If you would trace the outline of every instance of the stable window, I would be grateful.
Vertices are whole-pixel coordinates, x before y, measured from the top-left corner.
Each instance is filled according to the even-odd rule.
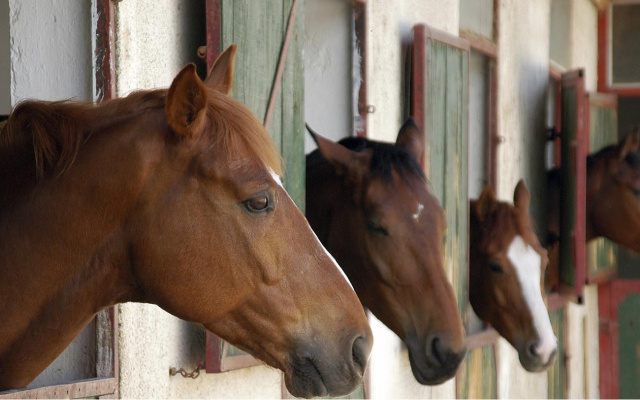
[[[0,398],[81,398],[103,396],[111,396],[118,397],[118,313],[116,305],[99,312],[58,358],[32,382],[25,388],[0,392]],[[115,22],[113,18],[113,3],[109,0],[96,0],[90,4],[77,6],[87,15],[87,20],[83,21],[90,29],[89,37],[93,37],[95,54],[93,69],[95,87],[95,97],[98,101],[112,97],[115,93],[114,48],[114,36]],[[10,31],[9,16],[9,2],[0,2],[0,19],[4,20],[0,25],[0,53],[3,59],[9,60],[10,41],[16,33]],[[3,63],[0,67],[0,112],[0,121],[5,119],[10,110],[10,80],[9,73],[10,63]],[[96,18],[95,25],[91,28],[91,7]],[[91,55],[90,40],[86,52]]]
[[[640,26],[638,22],[640,18],[640,0],[613,0],[600,14],[598,24],[599,29],[598,40],[599,51],[598,66],[598,90],[602,92],[611,92],[626,96],[640,96],[640,60],[637,56],[640,52]]]

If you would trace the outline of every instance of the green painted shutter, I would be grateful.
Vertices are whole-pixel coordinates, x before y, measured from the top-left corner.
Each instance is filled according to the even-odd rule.
[[[239,46],[236,58],[232,96],[247,105],[260,120],[264,120],[274,80],[293,0],[220,0],[220,32],[221,50],[234,43]],[[284,186],[299,207],[304,210],[305,168],[304,139],[304,84],[302,55],[303,15],[303,0],[297,8],[295,25],[288,51],[286,64],[269,132],[284,158]]]
[[[457,397],[463,399],[493,399],[497,398],[496,359],[494,345],[489,345],[469,350],[460,368],[456,377],[457,383]]]
[[[618,307],[618,319],[619,367],[620,378],[619,385],[620,385],[619,392],[620,398],[640,398],[640,294],[630,294]]]
[[[566,311],[563,307],[549,312],[549,315],[553,331],[556,335],[558,342],[557,356],[554,363],[548,371],[548,399],[561,399],[566,398],[566,370],[565,366],[566,332]]]
[[[616,144],[618,140],[617,125],[617,97],[612,94],[591,93],[589,96],[589,140],[590,144],[589,153],[594,153],[609,145]],[[599,238],[590,242],[587,246],[588,258],[587,281],[590,283],[597,283],[607,279],[617,269],[618,250],[618,246],[611,241],[605,238]]]
[[[444,245],[444,257],[445,267],[452,278],[452,283],[458,299],[459,309],[464,322],[467,326],[468,224],[468,90],[469,43],[465,40],[423,25],[417,25],[414,29],[414,36],[412,70],[412,114],[424,132],[427,145],[425,167],[432,191],[445,210],[448,224]]]

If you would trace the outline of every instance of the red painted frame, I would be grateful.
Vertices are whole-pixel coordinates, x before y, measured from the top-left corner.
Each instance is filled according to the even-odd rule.
[[[618,307],[629,294],[640,293],[640,280],[615,280],[598,286],[598,303],[600,324],[599,329],[600,365],[600,398],[619,398],[619,360],[618,337]]]
[[[588,106],[584,78],[584,70],[580,69],[561,74],[561,84],[563,88],[570,87],[576,87],[576,139],[570,144],[571,148],[570,167],[576,178],[576,200],[575,211],[576,215],[574,228],[571,234],[572,252],[575,270],[575,276],[574,287],[559,282],[559,289],[560,293],[568,296],[578,303],[582,303],[583,290],[586,278],[586,243],[585,239],[586,231],[586,163],[588,144],[588,124],[587,120],[588,114]]]
[[[610,45],[611,41],[610,28],[611,22],[610,18],[611,14],[611,9],[616,2],[612,0],[604,10],[599,12],[598,17],[598,92],[606,92],[615,93],[623,97],[636,97],[640,96],[640,83],[633,85],[620,84],[613,86],[610,80],[611,50]],[[637,0],[637,4],[640,5],[640,0]],[[630,0],[624,0],[627,2]]]

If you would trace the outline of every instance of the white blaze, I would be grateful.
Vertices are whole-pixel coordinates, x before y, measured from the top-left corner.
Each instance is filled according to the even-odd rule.
[[[307,226],[313,235],[316,240],[318,245],[323,249],[326,254],[347,282],[353,291],[353,286],[344,272],[335,259],[327,250],[322,244],[315,233],[311,228],[308,223],[305,217],[305,221]],[[270,173],[275,182],[284,189],[280,176],[276,174],[273,170],[270,170]],[[284,191],[287,195],[291,199],[287,191],[285,189]]]
[[[540,273],[541,257],[532,247],[527,245],[521,236],[516,236],[508,248],[507,256],[515,268],[523,291],[523,295],[533,319],[534,327],[540,340],[536,349],[537,354],[539,354],[543,362],[547,362],[552,353],[557,349],[557,340],[552,329],[547,309],[542,298],[540,285],[541,279]]]
[[[416,220],[418,220],[424,208],[423,204],[418,203],[417,210],[417,212],[411,216]]]

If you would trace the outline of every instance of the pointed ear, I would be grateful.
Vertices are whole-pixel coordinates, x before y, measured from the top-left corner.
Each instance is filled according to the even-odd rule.
[[[529,206],[530,202],[530,194],[523,179],[520,179],[515,188],[514,193],[514,203],[515,207],[524,212],[528,213]]]
[[[205,83],[208,87],[216,90],[227,95],[231,90],[233,81],[233,76],[235,61],[235,56],[237,49],[236,45],[232,44],[221,54],[218,57],[209,71]]]
[[[497,206],[498,202],[491,186],[487,185],[484,189],[476,203],[475,210],[477,216],[480,221],[485,221],[489,215],[493,213]]]
[[[197,76],[195,64],[191,63],[182,69],[174,79],[168,91],[165,103],[165,110],[168,122],[172,129],[180,136],[193,136],[199,133],[203,128],[206,117],[207,99],[206,89],[199,77]]]
[[[621,161],[631,152],[637,151],[640,143],[640,135],[639,128],[637,125],[633,127],[632,132],[627,135],[619,144],[618,147],[619,151],[619,155],[618,159]]]
[[[306,127],[317,145],[322,157],[334,167],[336,174],[341,175],[345,175],[351,178],[361,176],[368,164],[370,153],[367,149],[361,152],[354,152],[341,145],[321,136],[310,128],[307,123]]]
[[[409,117],[402,126],[397,136],[396,145],[407,149],[416,159],[419,163],[424,169],[425,137],[417,125],[413,117]]]

